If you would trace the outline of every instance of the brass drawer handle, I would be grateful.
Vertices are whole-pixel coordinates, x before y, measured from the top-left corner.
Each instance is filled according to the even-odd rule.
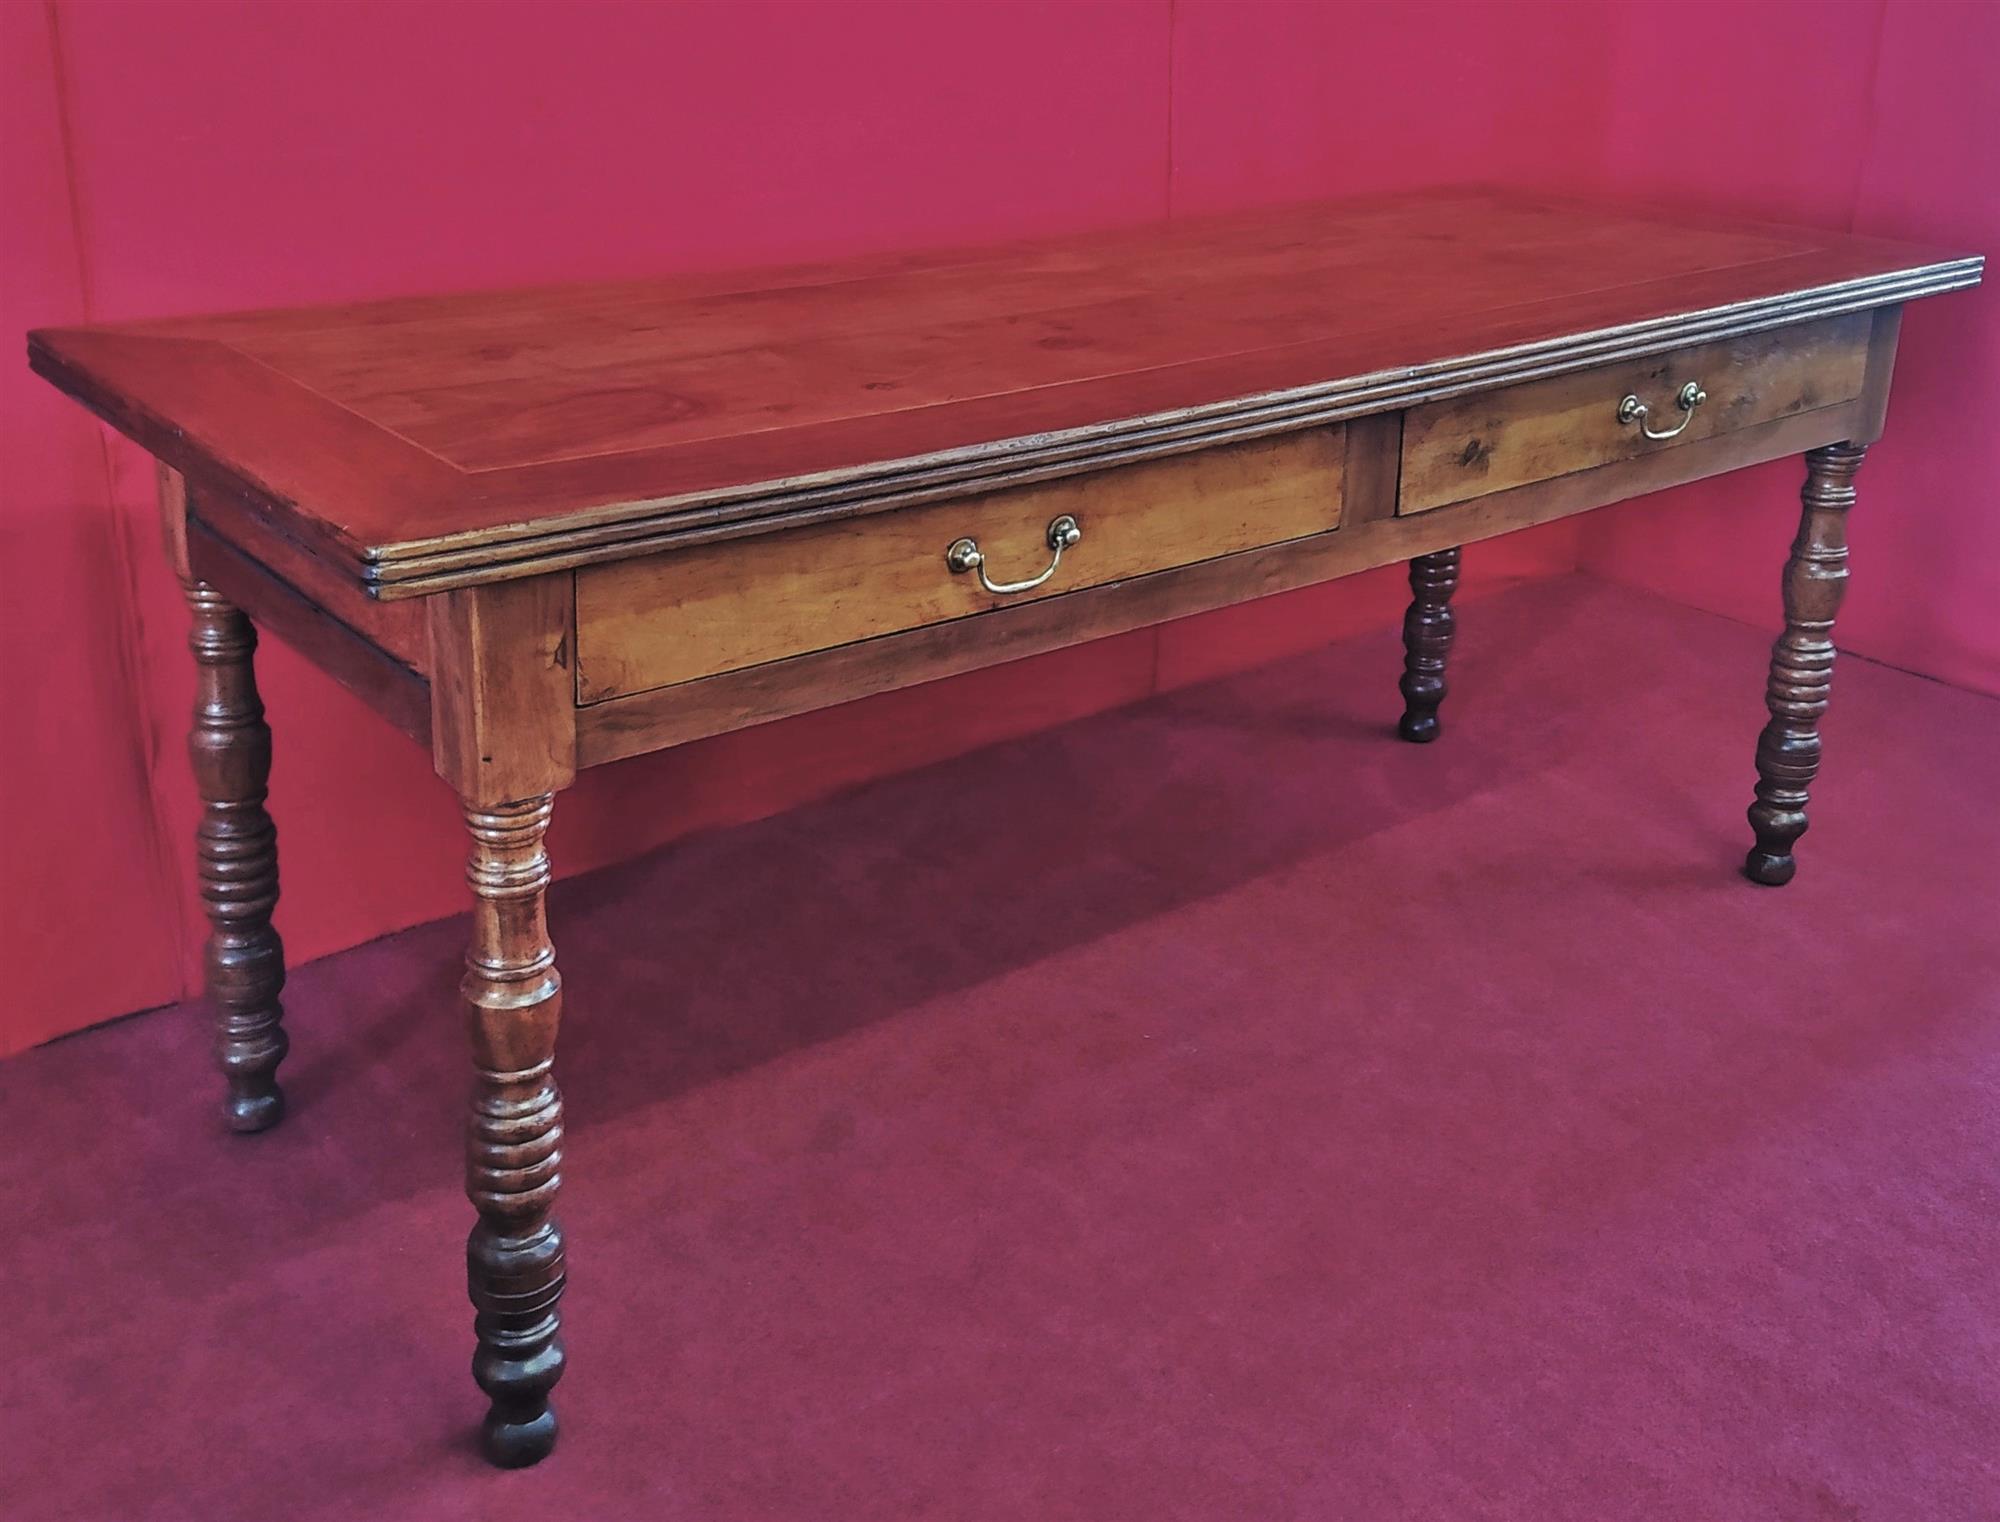
[[[1617,417],[1621,424],[1637,423],[1644,437],[1650,440],[1660,441],[1674,438],[1684,431],[1692,420],[1695,409],[1707,401],[1707,394],[1698,381],[1690,381],[1681,388],[1674,401],[1683,414],[1678,424],[1668,430],[1656,431],[1645,423],[1649,408],[1634,394],[1628,394],[1620,401]]]
[[[1080,542],[1081,530],[1076,517],[1064,514],[1051,521],[1046,532],[1046,541],[1054,553],[1051,562],[1041,573],[1030,579],[1009,583],[996,583],[987,577],[984,555],[973,538],[963,537],[953,542],[946,551],[946,562],[953,575],[976,571],[981,585],[989,593],[999,595],[1021,593],[1041,586],[1052,577],[1060,564],[1064,551]]]

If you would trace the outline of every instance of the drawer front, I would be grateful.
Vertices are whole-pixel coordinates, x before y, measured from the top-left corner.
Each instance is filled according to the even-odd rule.
[[[1332,530],[1340,523],[1344,489],[1346,429],[1335,426],[1226,446],[1069,479],[581,570],[576,577],[578,702],[592,703]],[[1051,564],[1050,524],[1067,514],[1080,532],[1047,580],[1030,589],[997,595],[981,585],[981,575],[1000,586],[1031,580]],[[954,573],[946,552],[968,536],[975,541],[983,564]]]
[[[1862,392],[1870,328],[1869,314],[1861,313],[1723,341],[1414,408],[1406,414],[1398,512],[1415,513],[1726,434],[1791,415],[1850,401]],[[1679,405],[1680,393],[1692,384],[1706,397],[1691,409]],[[1630,396],[1646,409],[1634,418]]]

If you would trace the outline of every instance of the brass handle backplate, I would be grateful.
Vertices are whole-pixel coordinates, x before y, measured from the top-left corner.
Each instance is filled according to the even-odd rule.
[[[1048,524],[1045,538],[1054,555],[1046,569],[1030,579],[1009,583],[992,581],[987,577],[984,554],[972,537],[961,537],[948,547],[945,557],[948,568],[954,574],[976,572],[981,585],[989,594],[1000,595],[1020,593],[1040,587],[1052,577],[1059,566],[1065,550],[1077,544],[1081,538],[1080,525],[1075,517],[1066,514],[1057,517]]]
[[[1646,423],[1649,408],[1634,394],[1628,394],[1620,402],[1616,416],[1621,424],[1637,424],[1645,438],[1656,441],[1672,439],[1684,431],[1692,420],[1695,409],[1707,401],[1707,394],[1698,381],[1688,381],[1677,394],[1674,402],[1683,415],[1674,428],[1656,431]]]

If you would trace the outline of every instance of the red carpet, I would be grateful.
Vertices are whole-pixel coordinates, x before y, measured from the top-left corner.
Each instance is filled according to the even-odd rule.
[[[1842,664],[1799,880],[1776,892],[1738,878],[1768,634],[1617,589],[1565,579],[1466,606],[1442,744],[1418,749],[1391,740],[1399,648],[1391,631],[964,758],[558,887],[552,919],[568,976],[570,1347],[562,1445],[539,1470],[499,1475],[476,1460],[459,1185],[461,1054],[451,997],[463,927],[440,923],[297,970],[290,993],[292,1118],[266,1138],[225,1137],[196,1017],[171,1011],[70,1039],[0,1066],[8,1324],[0,1510],[12,1522],[267,1519],[856,1519],[1579,1519],[1987,1519],[2000,1508],[2000,704],[1852,659]]]

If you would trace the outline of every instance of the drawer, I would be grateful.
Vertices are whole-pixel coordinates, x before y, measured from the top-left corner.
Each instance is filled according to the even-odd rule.
[[[971,615],[1327,531],[1340,524],[1344,489],[1346,429],[1330,426],[931,505],[693,548],[579,571],[576,577],[577,700],[586,704]],[[1051,524],[1067,515],[1080,532],[1047,579],[1031,589],[996,594],[980,584],[982,575],[999,586],[1030,581],[1052,564]],[[983,564],[954,572],[947,553],[965,537],[974,540]]]
[[[1406,413],[1398,512],[1415,513],[1726,434],[1789,416],[1853,400],[1862,391],[1871,322],[1867,313],[1859,313],[1703,345],[1414,408]],[[1706,397],[1689,410],[1676,401],[1689,385]],[[1646,410],[1635,418],[1628,397],[1634,397]]]

